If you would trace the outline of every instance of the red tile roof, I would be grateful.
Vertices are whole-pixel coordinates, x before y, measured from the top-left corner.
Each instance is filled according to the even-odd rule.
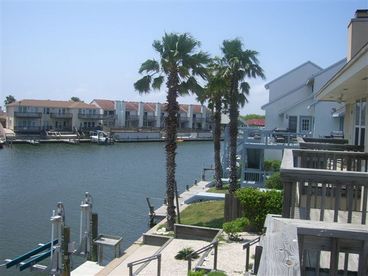
[[[246,125],[251,126],[265,126],[265,119],[248,119],[250,120],[246,120]]]
[[[115,110],[115,106],[114,101],[110,100],[99,99],[95,99],[91,102],[95,102],[101,109],[110,111]]]

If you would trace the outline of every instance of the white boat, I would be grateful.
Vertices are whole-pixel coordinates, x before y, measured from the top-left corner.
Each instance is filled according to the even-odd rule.
[[[113,139],[109,137],[109,136],[106,132],[102,131],[93,131],[95,132],[91,132],[90,136],[91,140],[92,143],[103,144],[111,144],[113,143]]]

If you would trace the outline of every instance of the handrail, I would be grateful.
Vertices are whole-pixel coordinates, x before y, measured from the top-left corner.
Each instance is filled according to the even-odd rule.
[[[211,249],[214,248],[214,265],[213,269],[216,270],[217,270],[217,258],[218,246],[218,242],[217,240],[187,255],[186,258],[188,261],[188,274],[189,274],[191,270],[191,266],[192,256],[195,254],[199,254]]]
[[[247,273],[249,265],[250,248],[253,245],[259,242],[260,240],[260,236],[258,237],[257,238],[250,241],[245,242],[243,245],[243,251],[244,249],[248,250],[246,252],[246,265],[245,270]]]
[[[133,274],[133,266],[138,265],[140,264],[149,262],[153,260],[157,259],[158,263],[157,264],[157,276],[160,276],[161,274],[161,254],[159,253],[160,254],[155,254],[151,256],[147,257],[131,262],[127,264],[127,266],[129,269],[129,276],[133,276],[136,274]]]

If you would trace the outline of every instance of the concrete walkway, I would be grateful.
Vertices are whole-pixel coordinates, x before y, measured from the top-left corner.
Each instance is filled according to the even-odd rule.
[[[180,212],[188,206],[189,205],[184,202],[187,202],[191,197],[195,196],[200,193],[205,192],[210,188],[210,182],[208,181],[201,181],[194,185],[187,190],[183,192],[183,193],[179,195],[179,204]],[[155,210],[156,217],[165,218],[166,218],[167,208],[166,204],[161,206],[161,207]]]

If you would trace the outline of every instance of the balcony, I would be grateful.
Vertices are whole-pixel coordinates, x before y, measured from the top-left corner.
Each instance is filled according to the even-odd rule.
[[[143,119],[145,122],[155,122],[157,117],[155,116],[144,116]]]
[[[189,121],[189,117],[185,116],[181,116],[177,118],[180,119],[180,122],[188,122]]]
[[[14,112],[14,116],[20,118],[41,118],[42,114],[41,112]]]
[[[348,151],[363,152],[364,150],[364,146],[352,145],[348,144],[348,140],[339,138],[311,138],[303,137],[305,138],[298,137],[298,141],[301,149],[311,149],[320,150],[341,151]]]
[[[71,113],[50,113],[50,117],[56,119],[71,119],[73,116],[73,114]]]
[[[368,165],[368,153],[333,151],[299,150],[285,150],[281,168],[281,176],[284,187],[283,217],[290,218],[296,218],[335,222],[355,223],[366,224],[367,218]]]
[[[40,133],[41,131],[41,127],[33,126],[15,126],[14,129],[15,132],[18,133],[22,133],[26,134],[31,133]]]
[[[79,119],[92,120],[103,120],[105,115],[101,114],[85,114],[79,113],[78,116]]]
[[[139,121],[139,116],[137,115],[128,115],[130,116],[126,116],[126,121],[131,121],[129,122],[135,121]]]
[[[266,233],[262,238],[262,253],[258,275],[271,275],[275,270],[281,275],[288,275],[288,271],[294,271],[293,275],[368,275],[368,242],[367,219],[368,177],[368,153],[340,151],[326,151],[295,149],[286,149],[284,155],[280,171],[284,189],[282,218],[269,215],[265,223]]]

